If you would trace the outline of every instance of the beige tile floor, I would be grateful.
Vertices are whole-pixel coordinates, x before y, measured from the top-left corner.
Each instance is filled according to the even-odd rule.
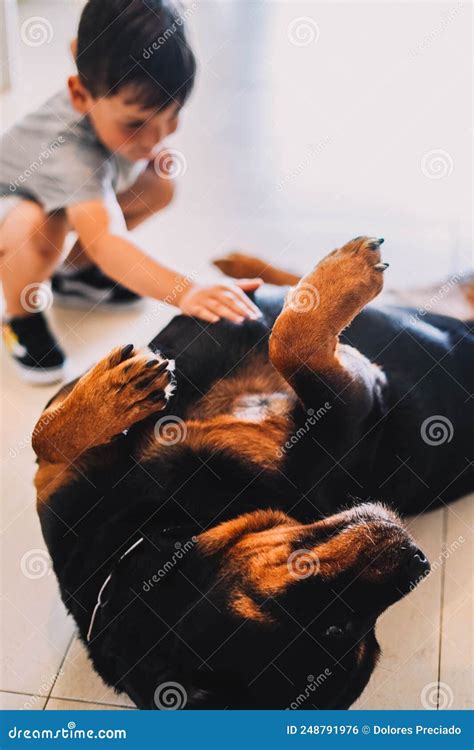
[[[201,2],[189,17],[201,67],[196,91],[174,145],[185,156],[186,170],[175,205],[136,232],[137,241],[179,269],[212,279],[211,257],[238,246],[293,268],[304,268],[340,241],[362,233],[385,234],[391,285],[402,290],[412,283],[431,283],[472,263],[469,229],[469,171],[470,115],[461,93],[468,80],[467,5],[448,17],[449,5],[426,3],[417,12],[402,4],[279,2],[265,4],[238,0],[231,2]],[[54,388],[32,388],[20,383],[5,356],[2,362],[3,488],[1,505],[2,573],[1,706],[7,708],[86,709],[132,707],[126,696],[118,696],[95,675],[59,599],[37,520],[32,480],[35,468],[29,437],[35,421]],[[417,708],[432,700],[439,682],[439,704],[468,709],[472,693],[472,498],[467,498],[407,522],[434,565],[434,571],[410,596],[382,616],[377,633],[384,653],[369,686],[355,708]],[[54,33],[46,44],[34,48],[19,41],[14,56],[16,83],[12,92],[3,95],[3,126],[59,88],[71,68],[67,48],[82,3],[25,1],[20,5],[21,23],[36,15],[47,19]],[[118,342],[146,343],[174,312],[148,301],[142,311],[118,314],[73,312],[52,308],[48,315],[70,357],[70,375],[80,372]],[[442,177],[433,179],[421,167],[424,156],[441,149]],[[290,31],[301,18],[309,20],[310,44],[295,44]],[[444,18],[443,33],[432,33]]]

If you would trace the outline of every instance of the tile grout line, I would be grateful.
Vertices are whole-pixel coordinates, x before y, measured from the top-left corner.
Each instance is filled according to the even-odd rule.
[[[101,702],[78,698],[71,698],[59,696],[52,696],[50,700],[56,700],[68,702],[77,702],[89,705],[97,705],[132,710],[136,710],[136,706],[130,706],[123,704],[118,704]],[[27,698],[41,698],[48,701],[49,697],[40,694],[6,689],[0,689],[0,695],[3,694],[23,696]]]
[[[93,701],[77,698],[69,698],[63,697],[55,696],[50,699],[59,701],[81,703],[87,706],[94,705],[110,708],[118,708],[122,710],[137,710],[137,706],[128,706],[124,704],[116,704]]]
[[[68,652],[69,652],[76,635],[75,630],[71,636],[71,637],[65,650],[64,655],[62,659],[56,672],[56,675],[48,694],[46,698],[46,701],[42,710],[45,710],[51,698],[52,691],[53,691],[58,679],[59,675],[66,660]]]

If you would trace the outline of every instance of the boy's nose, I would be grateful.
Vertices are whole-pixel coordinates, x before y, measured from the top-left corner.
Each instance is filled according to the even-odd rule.
[[[160,140],[161,139],[150,138],[148,138],[141,141],[140,142],[140,146],[142,149],[151,153],[155,149],[158,144]]]

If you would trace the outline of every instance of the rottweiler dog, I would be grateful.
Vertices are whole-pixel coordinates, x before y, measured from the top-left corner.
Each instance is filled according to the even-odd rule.
[[[374,630],[378,615],[410,591],[429,570],[429,563],[401,522],[399,514],[420,512],[472,490],[474,473],[468,454],[474,421],[472,393],[474,336],[467,322],[394,307],[366,306],[381,292],[386,264],[381,259],[381,239],[359,237],[328,255],[290,290],[264,284],[254,295],[262,318],[238,325],[223,321],[210,325],[179,315],[143,350],[120,346],[79,379],[62,389],[47,407],[32,434],[39,465],[36,477],[39,517],[65,605],[74,618],[96,669],[107,683],[128,694],[139,708],[348,708],[365,688],[380,654]],[[290,279],[274,273],[277,284]]]

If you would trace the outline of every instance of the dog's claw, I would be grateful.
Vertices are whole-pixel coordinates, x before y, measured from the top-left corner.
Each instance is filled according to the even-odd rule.
[[[155,374],[157,375],[161,374],[167,370],[169,364],[169,360],[164,360],[159,366],[157,369]]]
[[[153,384],[155,380],[155,375],[152,376],[143,380],[135,385],[136,389],[143,390],[147,388]]]
[[[165,399],[165,393],[163,389],[158,389],[160,390],[156,390],[149,394],[148,398],[151,400],[161,400]]]
[[[134,345],[133,344],[129,344],[122,347],[120,354],[120,360],[121,362],[127,359],[133,350],[134,349]]]
[[[389,267],[389,263],[383,262],[375,264],[374,269],[379,271],[383,271],[387,268]]]
[[[378,238],[374,239],[371,239],[369,246],[369,249],[373,250],[377,250],[384,241],[384,238]]]

